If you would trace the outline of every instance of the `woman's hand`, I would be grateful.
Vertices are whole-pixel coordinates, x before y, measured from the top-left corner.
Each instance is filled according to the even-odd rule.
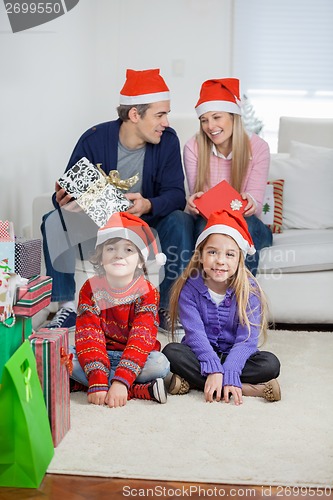
[[[239,405],[243,403],[242,395],[242,391],[241,388],[234,386],[228,385],[223,387],[223,394],[224,392],[223,398],[224,402],[229,403],[230,401],[230,394],[231,394],[234,400],[235,405]]]
[[[197,209],[195,203],[194,205],[194,200],[201,197],[204,193],[203,191],[195,193],[188,198],[187,203],[185,210],[186,212],[191,214],[192,215],[198,215],[199,213],[198,209]]]
[[[221,399],[222,388],[223,374],[221,373],[213,373],[208,375],[205,383],[204,390],[204,394],[206,402],[213,402],[214,400],[214,394],[216,394],[216,401],[220,401]]]
[[[257,204],[254,198],[248,193],[242,193],[241,196],[243,200],[247,200],[247,203],[244,210],[244,216],[250,216],[255,214],[257,208]]]
[[[127,402],[128,392],[126,385],[116,380],[113,381],[107,394],[105,400],[105,404],[112,408],[120,407],[125,406]]]

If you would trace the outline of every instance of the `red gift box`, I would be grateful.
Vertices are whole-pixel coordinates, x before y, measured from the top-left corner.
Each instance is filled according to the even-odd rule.
[[[18,288],[17,293],[16,302],[13,308],[14,312],[17,316],[31,317],[32,316],[50,304],[52,288],[52,278],[47,276],[37,276],[30,279],[27,284]]]
[[[244,209],[247,203],[247,200],[243,200],[241,196],[227,181],[223,180],[205,193],[201,197],[194,200],[194,203],[202,216],[207,219],[208,219],[211,213],[217,211],[224,209],[231,211],[237,211],[241,214],[244,214]]]
[[[70,392],[69,377],[72,367],[72,355],[68,354],[68,329],[45,329],[40,330],[29,337],[30,343],[35,355],[38,375],[40,380],[48,413],[54,446],[57,446],[70,428]]]

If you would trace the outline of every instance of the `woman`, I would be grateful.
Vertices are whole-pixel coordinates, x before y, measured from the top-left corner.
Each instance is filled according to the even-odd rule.
[[[199,99],[195,109],[200,122],[200,132],[186,143],[184,150],[184,161],[190,196],[187,202],[187,211],[195,217],[193,241],[196,241],[206,222],[200,215],[194,204],[194,200],[223,180],[227,181],[241,194],[243,199],[247,200],[244,215],[256,249],[256,254],[246,257],[246,265],[255,277],[257,271],[260,249],[272,245],[272,234],[270,229],[259,219],[262,209],[269,167],[270,155],[268,144],[255,134],[249,135],[245,130],[242,122],[239,87],[239,80],[232,78],[206,80],[202,85]]]

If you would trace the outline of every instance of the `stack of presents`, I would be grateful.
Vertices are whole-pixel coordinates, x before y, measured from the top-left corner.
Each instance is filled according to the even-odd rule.
[[[54,454],[54,449],[60,442],[70,427],[70,399],[69,378],[71,367],[71,357],[68,353],[68,329],[40,329],[35,332],[32,328],[32,317],[49,304],[51,299],[52,281],[50,277],[41,275],[41,240],[14,237],[13,224],[7,221],[0,221],[0,486],[38,488]]]
[[[12,224],[7,221],[0,221],[0,486],[38,488],[54,454],[54,449],[60,442],[70,428],[70,398],[69,377],[71,370],[71,356],[68,352],[68,329],[40,329],[36,332],[32,332],[32,317],[51,302],[52,278],[41,275],[41,240],[29,240],[15,237]],[[111,171],[107,176],[99,165],[95,166],[84,156],[57,181],[71,195],[86,214],[100,227],[105,224],[113,213],[127,210],[133,204],[122,193],[138,182],[138,174],[129,179],[121,180],[117,171]]]

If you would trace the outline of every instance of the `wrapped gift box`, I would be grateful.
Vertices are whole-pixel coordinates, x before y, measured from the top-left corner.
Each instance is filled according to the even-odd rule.
[[[134,204],[126,198],[123,193],[115,184],[123,185],[125,190],[139,180],[135,175],[133,178],[122,181],[111,171],[108,176],[100,169],[91,163],[87,158],[83,157],[58,180],[59,185],[75,198],[78,204],[100,228],[105,224],[113,213],[127,210]]]
[[[37,333],[33,333],[29,338],[33,350],[35,355],[38,375],[40,380],[47,409],[49,418],[53,441],[55,447],[58,445],[70,428],[70,396],[69,375],[71,371],[71,355],[68,354],[68,329],[40,329]]]
[[[208,219],[211,213],[220,210],[225,209],[231,211],[236,211],[242,215],[248,200],[243,200],[241,196],[227,181],[223,180],[212,188],[205,192],[201,197],[194,200],[194,203],[202,216],[207,219]]]
[[[22,278],[30,278],[37,275],[40,275],[41,271],[41,253],[42,243],[40,239],[28,239],[20,237],[15,237],[15,273],[19,274]]]
[[[14,230],[13,223],[8,221],[0,221],[0,261],[6,260],[10,271],[14,273],[15,262],[14,264],[15,243]]]
[[[6,259],[1,261],[0,262],[0,322],[4,322],[4,321],[12,316],[13,312],[13,307],[15,296],[17,279],[17,275],[9,272],[8,260]]]
[[[5,364],[10,358],[22,343],[25,340],[31,335],[32,331],[32,323],[30,318],[16,318],[16,320],[12,317],[0,324],[0,383],[1,381],[3,368]]]
[[[18,288],[17,291],[16,303],[13,308],[15,315],[20,316],[30,317],[32,316],[47,306],[51,302],[52,282],[52,278],[47,276],[37,276],[30,279],[27,284]]]

